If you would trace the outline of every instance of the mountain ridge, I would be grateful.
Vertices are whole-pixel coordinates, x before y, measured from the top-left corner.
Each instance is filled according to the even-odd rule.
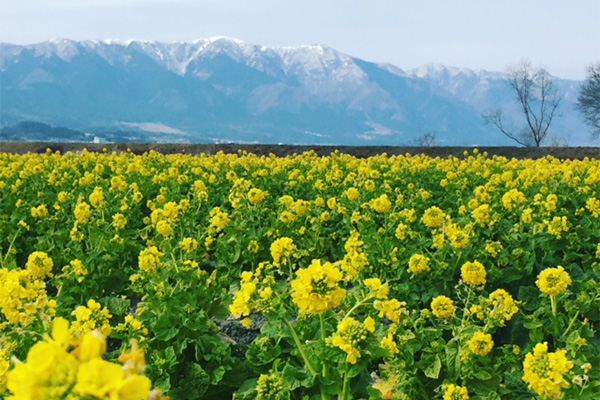
[[[210,140],[280,143],[362,144],[389,145],[409,144],[425,133],[435,132],[440,145],[507,145],[510,141],[483,123],[482,114],[504,105],[515,119],[519,117],[504,73],[431,64],[411,70],[404,70],[391,64],[371,62],[344,54],[324,45],[271,48],[236,39],[214,37],[191,42],[125,41],[76,41],[61,39],[29,45],[0,44],[0,72],[2,76],[0,122],[4,125],[30,119],[84,130],[99,127],[122,127],[126,124],[160,124],[189,134],[188,140],[195,142]],[[573,107],[579,82],[557,79],[557,86],[565,90],[563,102],[564,115],[556,121],[556,130],[574,145],[589,144],[589,134]]]

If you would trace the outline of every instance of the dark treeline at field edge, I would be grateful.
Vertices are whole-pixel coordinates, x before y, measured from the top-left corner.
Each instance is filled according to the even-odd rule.
[[[186,154],[215,154],[220,151],[227,153],[236,153],[241,150],[258,155],[269,155],[286,156],[294,154],[300,154],[311,150],[320,155],[328,155],[337,150],[341,153],[349,154],[362,158],[385,153],[389,155],[415,154],[425,154],[432,157],[446,157],[450,156],[463,157],[465,151],[473,153],[474,147],[411,147],[371,146],[303,146],[281,145],[235,144],[143,144],[121,143],[59,143],[37,142],[0,142],[0,152],[7,153],[44,153],[48,149],[64,153],[68,151],[77,152],[87,149],[92,152],[111,151],[130,151],[135,154],[142,154],[152,150],[165,154],[181,153]],[[547,147],[531,148],[509,147],[478,147],[480,152],[486,152],[491,156],[496,155],[511,158],[540,158],[550,155],[560,159],[567,159],[600,158],[600,147]]]

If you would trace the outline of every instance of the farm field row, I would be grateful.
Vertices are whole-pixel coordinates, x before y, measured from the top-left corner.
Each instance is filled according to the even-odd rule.
[[[475,149],[458,158],[383,154],[360,159],[337,151],[323,157],[312,151],[282,157],[241,152],[194,155],[122,152],[0,153],[0,393],[11,399],[207,399],[441,399],[446,400],[593,399],[600,389],[600,312],[600,160],[516,159],[488,155]]]

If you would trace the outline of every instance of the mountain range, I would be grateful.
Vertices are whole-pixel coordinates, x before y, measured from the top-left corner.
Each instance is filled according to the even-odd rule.
[[[481,115],[503,108],[508,119],[516,126],[523,124],[506,73],[477,71],[434,64],[407,71],[390,64],[376,63],[343,54],[327,46],[313,45],[284,48],[270,48],[234,39],[218,37],[185,43],[165,43],[150,41],[76,41],[61,39],[30,45],[0,44],[0,127],[13,127],[27,121],[65,127],[84,132],[89,136],[103,136],[102,132],[135,132],[146,141],[163,142],[216,143],[221,142],[353,145],[408,145],[417,143],[425,134],[434,135],[437,145],[515,145],[491,125],[486,125]],[[590,140],[590,131],[575,108],[581,81],[553,78],[562,98],[547,144],[594,145]]]

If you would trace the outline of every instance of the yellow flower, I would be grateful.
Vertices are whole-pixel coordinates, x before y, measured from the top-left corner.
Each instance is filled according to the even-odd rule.
[[[352,188],[347,189],[345,193],[343,194],[351,201],[356,201],[360,197],[360,193],[358,189],[354,187],[350,187]]]
[[[452,384],[451,384],[444,387],[444,395],[443,400],[468,400],[469,398],[468,392],[467,388]]]
[[[74,214],[77,222],[82,224],[88,222],[88,221],[91,216],[92,212],[90,205],[84,202],[79,202],[75,208],[74,210]]]
[[[402,223],[398,225],[395,232],[395,237],[400,240],[404,240],[406,238],[406,234],[408,229],[408,226]]]
[[[524,194],[518,190],[513,188],[502,196],[502,204],[507,210],[511,211],[520,205],[526,202],[526,198]]]
[[[409,261],[409,269],[408,267],[409,272],[417,274],[424,272],[430,271],[429,263],[430,259],[424,255],[418,254],[414,254]]]
[[[173,233],[173,229],[171,225],[166,220],[162,220],[157,222],[156,229],[159,234],[166,237],[171,235]]]
[[[379,197],[372,200],[371,200],[369,204],[372,209],[379,213],[387,213],[391,208],[392,204],[390,200],[389,199],[387,194],[384,194]]]
[[[117,229],[122,229],[126,226],[128,221],[127,220],[123,214],[118,213],[113,215],[112,220],[113,218],[113,226]]]
[[[482,332],[476,332],[472,337],[467,343],[471,352],[477,355],[484,356],[488,354],[492,350],[494,343],[490,334],[486,334]]]
[[[364,280],[364,284],[370,289],[377,299],[387,299],[388,293],[389,293],[389,289],[387,286],[383,285],[379,278],[370,278]]]
[[[572,282],[569,275],[562,266],[555,268],[548,268],[544,270],[538,275],[538,279],[536,280],[536,284],[541,291],[552,296],[560,295],[566,291]]]
[[[190,253],[196,250],[198,246],[198,241],[195,239],[190,237],[186,237],[178,243],[179,247],[183,250],[189,253]]]
[[[380,346],[383,348],[388,350],[391,354],[395,354],[399,353],[399,348],[398,350],[397,344],[394,339],[394,335],[395,335],[397,329],[396,325],[391,325],[386,336],[384,336],[380,342]]]
[[[103,207],[106,203],[104,195],[103,190],[102,188],[97,186],[90,195],[89,198],[90,203],[93,207],[97,209]]]
[[[269,193],[256,188],[252,188],[248,193],[247,197],[250,202],[255,205],[262,203]]]
[[[270,252],[275,264],[280,264],[278,263],[284,262],[290,258],[296,249],[292,239],[287,237],[283,237],[273,242],[270,247]]]
[[[37,251],[30,254],[27,261],[26,265],[27,271],[33,279],[42,279],[47,277],[52,276],[52,269],[54,264],[52,260],[47,253]]]
[[[286,224],[289,224],[293,222],[296,218],[296,217],[292,212],[288,211],[284,211],[280,214],[279,219],[279,220]]]
[[[483,265],[477,261],[472,262],[466,262],[461,268],[461,275],[464,282],[470,285],[476,286],[480,285],[484,285],[486,282],[486,277],[487,273]]]
[[[485,226],[489,224],[491,220],[491,209],[489,205],[487,204],[483,204],[476,208],[472,213],[473,217],[477,223],[481,225],[481,226]]]
[[[444,224],[445,216],[444,212],[436,206],[432,206],[426,210],[422,218],[422,222],[429,228],[435,228],[440,227]]]
[[[456,307],[454,305],[453,301],[449,298],[445,296],[438,296],[431,301],[431,307],[433,314],[437,317],[442,319],[446,319],[452,317],[456,311]]]
[[[47,205],[39,205],[41,206],[31,208],[31,216],[35,218],[39,218],[46,217],[48,214],[48,210],[46,206]]]
[[[157,269],[161,262],[160,259],[165,255],[162,253],[154,246],[148,248],[141,251],[138,257],[138,265],[140,269],[148,273],[152,273]]]
[[[380,301],[378,300],[374,302],[374,308],[379,311],[379,317],[382,318],[384,317],[388,319],[393,322],[399,322],[403,316],[408,314],[406,308],[406,302],[401,302],[396,299],[392,299],[388,300]]]
[[[548,353],[548,347],[546,342],[536,344],[532,353],[527,354],[523,363],[524,375],[522,379],[529,385],[527,386],[541,396],[557,399],[561,397],[561,389],[569,386],[569,383],[565,380],[564,375],[572,369],[573,365],[566,357],[566,351],[560,350],[553,353]]]
[[[343,279],[343,274],[329,262],[323,264],[318,260],[313,260],[309,267],[296,271],[297,278],[291,282],[293,301],[303,313],[321,314],[340,305],[345,297],[346,291],[338,285]]]
[[[332,337],[327,338],[326,342],[329,346],[336,347],[343,351],[347,354],[346,361],[351,364],[355,364],[361,356],[360,352],[362,345],[368,338],[368,333],[372,333],[374,330],[374,321],[368,317],[363,324],[351,317],[349,317],[344,319],[338,324],[337,331]]]

